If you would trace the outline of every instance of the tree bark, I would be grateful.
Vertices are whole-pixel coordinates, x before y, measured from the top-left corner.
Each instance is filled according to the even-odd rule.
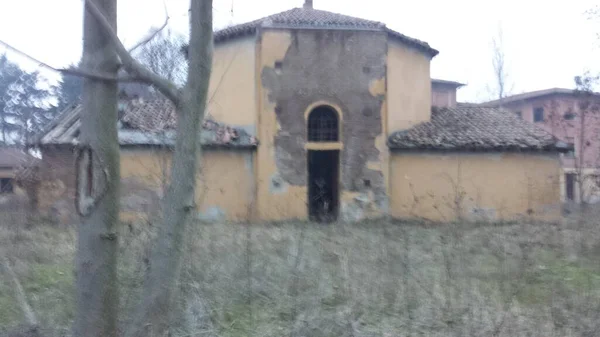
[[[158,230],[158,235],[151,254],[149,269],[145,279],[143,297],[127,333],[129,337],[162,336],[168,331],[172,313],[173,303],[179,278],[184,246],[184,236],[187,225],[192,218],[195,208],[195,180],[200,152],[199,140],[200,126],[205,110],[212,63],[212,0],[192,0],[190,18],[189,70],[186,85],[183,89],[177,107],[178,114],[177,135],[172,164],[170,184],[166,194],[162,226]]]
[[[586,132],[585,134],[586,122],[586,111],[582,110],[580,113],[580,132],[578,141],[579,143],[579,153],[575,153],[579,156],[575,160],[576,165],[577,179],[579,191],[579,197],[580,209],[583,211],[585,208],[586,203],[585,196],[585,176],[584,167]]]
[[[92,78],[86,78],[83,85],[83,108],[81,117],[80,142],[79,149],[85,149],[90,167],[85,168],[79,167],[78,184],[87,187],[84,195],[78,197],[92,201],[84,211],[78,229],[78,243],[76,259],[76,315],[73,327],[73,336],[98,337],[106,337],[117,336],[118,298],[117,271],[117,232],[120,176],[119,169],[119,147],[117,133],[117,81],[104,81]],[[83,54],[82,59],[83,67],[117,78],[118,60],[114,45],[97,20],[89,11],[87,3],[84,10]],[[116,0],[93,0],[112,27],[116,32],[117,5]]]

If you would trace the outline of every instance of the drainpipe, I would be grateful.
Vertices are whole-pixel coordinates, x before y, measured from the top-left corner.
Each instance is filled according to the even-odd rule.
[[[304,6],[302,6],[306,9],[313,9],[313,0],[305,0]]]

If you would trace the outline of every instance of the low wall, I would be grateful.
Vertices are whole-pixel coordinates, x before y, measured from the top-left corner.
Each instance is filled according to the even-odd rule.
[[[557,154],[533,153],[396,153],[391,154],[391,215],[398,218],[422,218],[438,221],[449,221],[461,219],[494,221],[530,217],[542,220],[555,219],[560,216],[560,163]]]
[[[197,185],[196,202],[199,218],[210,221],[241,221],[250,219],[254,194],[253,152],[249,150],[215,149],[205,149],[196,177],[181,177],[192,182],[195,178]],[[170,175],[170,150],[158,148],[123,148],[121,152],[121,219],[128,220],[151,217],[160,211],[161,203]],[[77,219],[73,206],[75,180],[73,151],[67,148],[50,148],[42,150],[43,156],[41,171],[42,183],[38,194],[40,201],[40,213],[60,222],[71,222]]]
[[[198,208],[198,217],[203,220],[210,221],[240,221],[249,220],[252,215],[252,201],[254,197],[253,152],[248,150],[214,149],[204,149],[196,177],[180,177],[191,182],[196,179],[196,204]],[[149,149],[124,149],[121,153],[121,206],[122,218],[127,219],[134,217],[150,215],[160,209],[160,201],[166,190],[166,185],[170,176],[170,151],[151,148]]]

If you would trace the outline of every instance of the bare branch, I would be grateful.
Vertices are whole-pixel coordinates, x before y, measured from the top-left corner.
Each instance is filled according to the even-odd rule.
[[[136,44],[127,51],[130,52],[130,53],[134,51],[138,48],[148,43],[149,42],[161,32],[167,26],[169,18],[167,17],[164,23],[161,27],[156,30],[152,32],[145,38]]]
[[[170,19],[170,17],[168,13],[168,9],[165,1],[163,1],[164,8],[165,12],[165,20],[163,24],[163,25],[153,32],[152,32],[145,38],[136,44],[127,51],[131,53],[137,49],[138,48],[146,44],[156,37],[160,32],[166,28]]]
[[[121,75],[116,77],[112,77],[108,75],[104,75],[88,71],[84,69],[80,68],[59,68],[57,69],[51,69],[63,74],[86,78],[90,79],[110,81],[125,82],[141,82],[142,80],[138,77],[127,75]]]
[[[0,44],[4,45],[8,49],[36,63],[41,67],[58,73],[76,76],[86,78],[97,80],[109,81],[130,82],[135,82],[140,80],[136,78],[131,76],[115,77],[108,75],[101,74],[94,72],[89,71],[81,68],[57,68],[50,65],[26,53],[11,45],[4,41],[0,40]]]
[[[502,99],[509,95],[513,88],[511,83],[509,83],[509,76],[506,58],[504,51],[504,43],[502,26],[499,26],[497,34],[492,39],[492,63],[494,74],[494,88],[493,88],[495,99]]]
[[[176,105],[178,105],[180,99],[179,90],[174,83],[154,73],[136,60],[133,57],[127,50],[106,18],[96,5],[93,0],[85,0],[86,7],[102,27],[115,46],[117,53],[127,72],[136,77],[141,81],[154,86],[163,94],[168,98]]]

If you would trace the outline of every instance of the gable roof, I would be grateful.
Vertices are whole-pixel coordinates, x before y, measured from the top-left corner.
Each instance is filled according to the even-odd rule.
[[[572,89],[558,88],[550,88],[546,89],[534,91],[508,96],[504,98],[490,101],[479,104],[482,106],[497,106],[510,103],[547,96],[558,95],[573,95],[590,94],[590,93]],[[600,97],[600,93],[591,93],[592,95]]]
[[[122,146],[155,146],[159,145],[172,146],[175,142],[175,129],[177,121],[175,107],[170,101],[161,97],[156,97],[149,99],[134,99],[125,101],[120,104],[119,115],[119,128],[118,132],[119,142]],[[82,107],[79,103],[66,109],[38,136],[33,145],[74,145],[78,143],[79,129],[81,123],[79,117],[82,111]],[[202,130],[200,142],[203,146],[220,147],[251,148],[256,147],[258,143],[257,139],[242,129],[233,127],[207,119],[202,122]]]
[[[429,150],[484,151],[547,151],[566,152],[571,148],[547,132],[531,123],[525,122],[513,114],[498,108],[474,107],[468,105],[448,108],[436,108],[432,109],[431,121],[422,123],[410,129],[393,133],[388,140],[389,148],[397,150],[410,150],[414,149]]]
[[[361,30],[380,31],[387,32],[390,36],[418,49],[418,50],[433,57],[439,53],[425,42],[409,37],[386,27],[383,23],[311,8],[295,8],[290,10],[279,13],[249,22],[225,28],[215,32],[214,37],[215,42],[220,42],[243,36],[254,34],[259,27],[272,28],[305,29],[318,29]]]
[[[431,81],[432,85],[449,86],[449,87],[458,88],[464,86],[465,86],[465,84],[458,82],[446,80],[438,79],[433,79],[432,77]]]
[[[0,146],[0,168],[16,168],[22,166],[28,166],[35,165],[37,159],[29,154],[22,151],[14,147]]]

